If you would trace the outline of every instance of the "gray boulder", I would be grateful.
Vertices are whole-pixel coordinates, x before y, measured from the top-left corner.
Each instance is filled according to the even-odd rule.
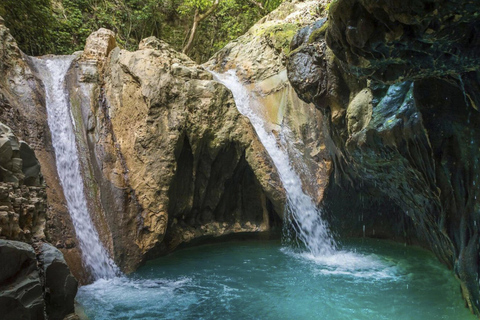
[[[43,243],[40,248],[40,261],[43,266],[44,277],[45,281],[45,300],[47,316],[49,320],[63,319],[68,315],[74,312],[74,299],[77,292],[78,284],[76,280],[71,273],[65,261],[62,253],[55,247],[47,243]]]
[[[39,274],[37,270],[37,263],[34,250],[30,245],[21,242],[5,240],[0,240],[0,255],[1,259],[0,268],[0,308],[2,319],[9,320],[21,319],[24,320],[38,320],[45,319],[43,295]]]

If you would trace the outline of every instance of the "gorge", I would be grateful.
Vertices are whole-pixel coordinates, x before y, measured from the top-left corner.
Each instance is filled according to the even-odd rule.
[[[411,1],[381,0],[293,1],[286,1],[201,66],[156,37],[142,39],[136,52],[119,48],[114,32],[103,28],[89,35],[84,50],[69,56],[29,57],[22,52],[0,18],[0,259],[6,262],[0,273],[0,309],[10,319],[123,319],[191,318],[334,319],[415,319],[422,318],[471,319],[480,314],[478,218],[480,214],[480,117],[478,107],[479,80],[476,53],[480,53],[478,5],[462,0],[431,0]],[[74,296],[79,304],[74,315]]]

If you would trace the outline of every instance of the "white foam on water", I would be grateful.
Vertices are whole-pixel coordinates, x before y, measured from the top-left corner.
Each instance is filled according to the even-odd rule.
[[[330,255],[316,256],[307,252],[303,252],[299,253],[287,248],[282,248],[282,252],[298,259],[302,259],[307,262],[315,264],[315,268],[314,273],[322,275],[343,276],[376,280],[397,280],[403,276],[402,269],[398,264],[394,262],[373,254],[363,254],[347,251],[338,251]]]

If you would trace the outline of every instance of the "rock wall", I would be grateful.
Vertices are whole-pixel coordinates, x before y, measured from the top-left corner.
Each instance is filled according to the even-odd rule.
[[[74,299],[77,289],[77,281],[71,274],[61,252],[47,243],[42,243],[45,239],[46,195],[43,179],[40,173],[40,167],[34,153],[26,143],[18,140],[9,127],[0,123],[1,132],[0,137],[0,211],[0,258],[2,262],[0,270],[0,309],[5,319],[61,319],[74,312]]]
[[[228,44],[211,58],[204,66],[219,73],[223,73],[229,70],[234,70],[238,78],[252,93],[261,106],[262,116],[269,130],[275,132],[279,140],[287,149],[291,158],[296,160],[293,164],[303,183],[304,190],[319,204],[322,200],[331,170],[330,158],[325,146],[325,130],[324,121],[319,110],[315,109],[313,105],[300,100],[288,81],[286,69],[286,58],[290,51],[290,43],[297,31],[325,16],[325,7],[328,1],[286,1],[275,10],[257,23],[244,35]]]
[[[294,43],[288,64],[289,78],[300,97],[321,110],[328,124],[329,136],[327,146],[334,163],[333,181],[325,193],[325,203],[341,234],[357,236],[363,235],[392,238],[429,247],[448,267],[453,269],[460,280],[463,294],[471,310],[479,314],[478,220],[480,211],[479,167],[480,149],[479,113],[476,102],[478,83],[476,71],[478,64],[471,58],[477,47],[477,38],[470,29],[477,26],[470,5],[462,1],[418,1],[407,6],[403,1],[387,1],[339,0],[331,4],[328,21],[315,27],[309,37]],[[351,219],[351,212],[355,212],[359,219]],[[446,51],[456,55],[448,59]]]

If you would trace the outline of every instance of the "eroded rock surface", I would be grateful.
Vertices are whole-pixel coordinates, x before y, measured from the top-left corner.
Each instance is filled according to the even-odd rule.
[[[67,84],[76,133],[89,208],[102,241],[121,268],[126,272],[133,271],[142,261],[173,250],[179,245],[206,238],[238,233],[267,231],[278,224],[283,211],[285,195],[275,169],[249,121],[238,113],[230,92],[212,78],[211,74],[182,54],[174,51],[163,41],[153,38],[147,38],[139,44],[141,50],[133,52],[113,48],[104,65],[91,57],[88,43],[84,54],[76,60],[67,77]],[[93,35],[89,43],[102,44]],[[95,51],[108,52],[95,44]],[[109,41],[104,41],[103,46],[109,46]]]
[[[469,307],[478,314],[479,302],[478,229],[480,189],[479,184],[480,132],[479,128],[480,114],[476,109],[475,90],[479,86],[475,71],[478,66],[471,55],[478,49],[475,36],[464,38],[462,33],[476,25],[475,13],[468,14],[470,3],[454,1],[420,1],[416,2],[374,1],[361,1],[339,0],[331,5],[329,19],[324,27],[319,25],[309,38],[295,44],[288,63],[289,79],[302,99],[313,103],[323,114],[328,124],[329,140],[327,147],[334,163],[333,181],[325,193],[325,203],[336,227],[343,235],[384,237],[422,245],[431,249],[441,261],[454,270],[460,280],[463,293]],[[465,59],[449,58],[443,52],[463,52]],[[357,219],[351,219],[352,211]]]
[[[128,170],[128,180],[142,209],[138,219],[136,242],[143,254],[152,251],[165,252],[199,237],[227,235],[231,233],[268,231],[283,212],[284,192],[275,169],[249,121],[237,111],[231,94],[224,86],[213,80],[210,74],[187,57],[167,47],[157,50],[148,48],[134,52],[115,49],[111,54],[109,64],[106,69],[105,92],[112,129]]]

